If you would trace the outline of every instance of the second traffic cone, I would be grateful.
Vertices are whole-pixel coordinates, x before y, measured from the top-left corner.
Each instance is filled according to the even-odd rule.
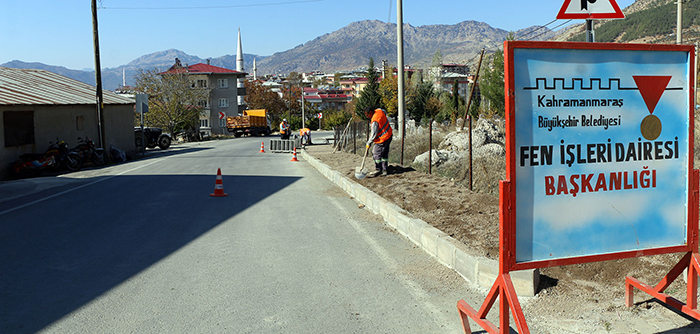
[[[293,157],[290,161],[294,162],[299,161],[297,158],[296,147],[295,147],[293,151]]]
[[[220,167],[218,170],[216,179],[215,184],[215,189],[214,193],[210,194],[210,196],[215,197],[223,197],[227,196],[223,189],[223,182]]]
[[[264,142],[261,142],[261,148],[259,152],[260,153],[265,153],[264,148]]]

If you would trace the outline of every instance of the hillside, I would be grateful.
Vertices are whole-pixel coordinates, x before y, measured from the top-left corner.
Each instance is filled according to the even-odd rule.
[[[353,23],[339,30],[322,36],[284,52],[277,53],[262,61],[258,61],[259,74],[299,72],[316,70],[327,72],[359,68],[367,65],[369,58],[373,57],[377,61],[385,59],[394,64],[397,57],[396,44],[396,24],[372,20],[367,20]],[[467,63],[473,60],[481,48],[497,49],[506,38],[509,32],[505,30],[494,28],[484,22],[472,21],[466,21],[453,25],[431,25],[415,27],[404,23],[404,63],[419,68],[428,68],[436,51],[440,51],[444,62]],[[514,32],[517,37],[538,27],[530,27]],[[545,39],[555,34],[544,29],[544,34],[538,39]]]
[[[365,67],[372,56],[378,64],[383,59],[389,60],[389,64],[396,64],[396,24],[366,20],[352,23],[342,29],[323,35],[289,50],[276,53],[271,56],[263,56],[244,54],[244,68],[247,72],[252,73],[253,58],[257,60],[258,74],[322,71],[331,73]],[[404,54],[405,64],[420,68],[428,68],[436,51],[440,51],[444,62],[469,63],[475,61],[476,55],[481,49],[494,50],[501,46],[509,32],[478,21],[466,21],[453,25],[432,25],[415,27],[406,23],[404,27]],[[144,55],[124,65],[113,68],[102,69],[103,86],[110,91],[121,85],[124,75],[127,85],[132,85],[134,76],[140,69],[148,70],[154,68],[165,69],[172,65],[176,57],[188,64],[203,63],[207,60],[178,50],[170,49]],[[94,72],[73,70],[64,67],[35,63],[26,63],[18,60],[0,65],[8,67],[46,69],[94,85]],[[226,55],[210,59],[212,65],[232,69],[236,68],[235,55]],[[539,28],[537,35],[539,39],[545,39],[555,34],[551,31],[537,27],[530,27],[514,32],[517,37],[525,34]]]
[[[626,20],[609,20],[595,28],[596,42],[651,43],[676,43],[676,20],[677,6],[674,2],[657,1],[651,3],[645,8],[626,15]],[[699,36],[697,26],[700,19],[700,1],[688,1],[683,4],[682,28],[684,40],[695,39]],[[579,41],[584,41],[584,34],[581,33],[573,36],[570,40]]]
[[[595,42],[642,43],[665,43],[676,44],[676,14],[677,6],[674,0],[638,0],[622,10],[626,18],[622,20],[594,20]],[[693,0],[683,2],[683,35],[684,43],[692,42],[700,37],[698,22],[700,18],[700,1]],[[581,23],[566,27],[552,40],[561,41],[585,41],[585,25]]]
[[[114,90],[122,85],[125,77],[127,85],[133,85],[135,75],[141,70],[149,70],[155,68],[165,70],[174,64],[175,58],[179,58],[183,63],[193,64],[200,63],[206,63],[206,59],[203,59],[196,56],[189,55],[179,50],[171,49],[168,50],[156,52],[142,56],[132,61],[125,65],[113,68],[102,68],[102,75],[103,87],[108,90]],[[3,67],[39,69],[50,71],[88,84],[95,85],[95,76],[94,71],[86,71],[69,69],[61,66],[57,66],[34,62],[31,63],[14,60],[0,65]],[[226,55],[216,58],[211,58],[211,65],[232,69],[236,68],[236,55]],[[252,73],[252,66],[254,57],[259,61],[266,57],[254,55],[244,53],[244,69]]]

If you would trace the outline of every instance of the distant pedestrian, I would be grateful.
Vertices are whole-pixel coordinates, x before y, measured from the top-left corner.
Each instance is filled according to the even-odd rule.
[[[366,144],[367,149],[373,142],[375,145],[372,152],[376,170],[369,175],[376,176],[380,175],[384,176],[388,175],[388,159],[391,140],[393,132],[386,115],[386,111],[379,108],[375,109],[371,107],[367,107],[364,111],[365,116],[370,119],[371,133]]]

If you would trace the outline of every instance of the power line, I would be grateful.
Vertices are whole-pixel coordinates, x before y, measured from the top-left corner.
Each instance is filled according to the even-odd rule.
[[[523,35],[516,38],[517,39],[523,39],[537,31],[544,28],[549,25],[555,22],[558,19],[555,19],[544,25],[540,26],[540,27],[533,30]]]
[[[118,10],[181,10],[204,9],[220,9],[231,8],[254,7],[273,6],[294,4],[303,3],[308,3],[326,1],[324,0],[296,0],[294,1],[290,1],[271,3],[256,4],[236,5],[214,6],[203,6],[181,7],[109,7],[101,6],[100,10],[101,9]]]
[[[550,30],[552,31],[572,21],[572,19],[570,19],[558,25],[551,29]],[[538,37],[547,33],[549,32],[547,31],[544,32],[539,34],[531,38],[532,39],[534,39]]]

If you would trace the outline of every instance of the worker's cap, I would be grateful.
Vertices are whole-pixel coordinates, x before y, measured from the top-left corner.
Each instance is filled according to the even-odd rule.
[[[288,121],[285,119],[287,118],[283,119],[284,122]]]

